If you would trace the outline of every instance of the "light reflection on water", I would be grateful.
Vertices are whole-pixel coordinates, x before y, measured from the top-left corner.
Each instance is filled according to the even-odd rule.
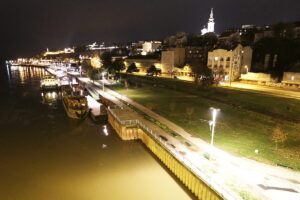
[[[107,124],[94,124],[88,119],[81,121],[72,120],[67,117],[62,105],[60,93],[54,91],[42,93],[39,89],[39,79],[47,74],[42,68],[12,67],[7,72],[1,71],[0,76],[7,76],[1,78],[1,82],[0,119],[0,156],[1,160],[0,169],[0,199],[10,200],[14,199],[29,200],[55,200],[59,199],[66,200],[78,200],[143,199],[183,200],[192,198],[173,177],[169,174],[140,142],[131,141],[127,142],[121,141],[111,127]]]

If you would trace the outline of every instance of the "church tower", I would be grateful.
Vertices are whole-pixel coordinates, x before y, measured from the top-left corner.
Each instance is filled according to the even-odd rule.
[[[205,26],[201,31],[202,35],[207,34],[205,33],[210,33],[210,32],[214,33],[214,29],[215,25],[213,14],[213,8],[211,8],[210,19],[209,17],[207,28]]]
[[[211,10],[210,17],[208,23],[207,31],[210,32],[214,32],[214,28],[215,24],[213,14],[213,7]]]

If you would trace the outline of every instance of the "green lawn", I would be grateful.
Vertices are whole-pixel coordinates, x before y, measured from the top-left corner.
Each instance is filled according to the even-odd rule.
[[[235,106],[230,105],[226,102],[223,103],[199,96],[184,93],[168,89],[149,86],[134,88],[124,89],[123,84],[110,87],[118,92],[125,95],[139,103],[149,108],[184,128],[189,132],[197,134],[206,141],[210,141],[210,132],[208,123],[204,120],[211,120],[211,115],[209,111],[210,106],[222,109],[218,116],[215,135],[215,143],[218,147],[235,154],[269,163],[277,162],[290,165],[291,167],[300,169],[300,124],[280,119],[277,116],[265,115]],[[269,108],[284,104],[284,100],[277,101],[278,98],[265,96],[261,98],[249,96],[246,97],[244,93],[233,91],[226,101],[237,99],[241,102],[245,102],[252,101],[251,106],[257,105],[264,109],[269,110],[268,105],[265,109],[264,105],[269,104]],[[288,139],[283,145],[279,145],[278,150],[275,149],[275,145],[271,139],[272,132],[278,121],[281,121],[282,128],[288,135]],[[258,154],[253,153],[255,149],[259,150]],[[222,98],[220,96],[215,98]]]
[[[233,89],[221,87],[213,87],[209,89],[203,89],[192,82],[188,82],[179,80],[165,78],[147,77],[138,76],[123,74],[122,76],[128,80],[133,83],[137,83],[140,85],[155,85],[158,87],[167,88],[173,90],[203,97],[220,103],[224,103],[234,107],[245,109],[253,111],[274,117],[294,122],[300,122],[300,101],[298,100],[278,97],[267,95],[260,93],[256,93],[250,90],[245,90]]]

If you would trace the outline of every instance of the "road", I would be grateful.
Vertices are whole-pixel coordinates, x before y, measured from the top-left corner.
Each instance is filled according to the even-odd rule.
[[[291,98],[300,100],[300,89],[277,88],[275,87],[264,86],[249,84],[238,82],[233,82],[232,81],[231,86],[227,83],[222,84],[221,87],[227,87],[233,89],[244,90],[249,90],[253,92],[266,94],[279,97]]]
[[[279,97],[291,98],[296,99],[300,99],[300,88],[282,88],[267,86],[265,86],[250,84],[238,82],[232,82],[231,85],[228,83],[222,83],[218,86],[233,89],[247,91],[247,90],[253,92],[264,94],[266,94]],[[187,81],[191,82],[194,81],[194,77],[178,76],[177,78],[183,81]],[[164,78],[168,78],[172,79],[174,77],[167,75],[160,76]],[[143,73],[133,73],[136,75],[141,76],[145,76],[145,74]]]

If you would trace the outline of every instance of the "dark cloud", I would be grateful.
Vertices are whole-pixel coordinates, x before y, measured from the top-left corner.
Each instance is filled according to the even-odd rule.
[[[206,24],[209,14],[210,8],[214,6],[216,22],[216,31],[220,34],[225,28],[237,27],[243,24],[255,24],[260,25],[276,23],[282,21],[293,21],[300,20],[299,7],[300,9],[300,1],[296,0],[250,0],[246,1],[238,0],[125,0],[18,0],[0,0],[0,56],[29,56],[34,55],[47,48],[62,48],[62,47],[88,43],[94,41],[114,41],[121,42],[133,40],[154,39],[159,39],[163,38],[167,35],[180,31],[196,33],[200,32],[201,27]]]

